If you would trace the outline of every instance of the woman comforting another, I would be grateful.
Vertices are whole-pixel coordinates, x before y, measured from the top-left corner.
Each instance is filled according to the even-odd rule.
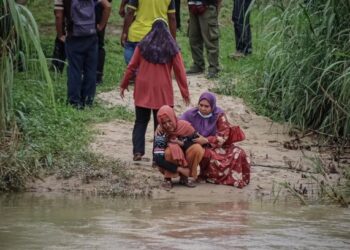
[[[202,160],[200,164],[201,168],[200,177],[208,182],[218,184],[230,185],[241,188],[249,184],[250,178],[250,161],[243,150],[233,143],[246,139],[244,134],[238,126],[232,126],[228,121],[224,111],[220,108],[216,106],[216,99],[214,94],[210,92],[205,92],[199,97],[198,106],[187,111],[179,118],[189,122],[198,133],[199,137],[193,140],[195,142],[203,146],[205,152]]]

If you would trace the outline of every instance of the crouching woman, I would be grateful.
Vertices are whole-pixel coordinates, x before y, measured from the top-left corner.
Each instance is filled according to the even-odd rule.
[[[197,169],[201,161],[204,154],[204,150],[200,144],[192,142],[192,138],[196,135],[195,129],[191,126],[189,122],[178,120],[174,111],[170,106],[165,105],[160,108],[157,114],[158,126],[155,138],[154,159],[160,170],[164,176],[164,182],[162,186],[166,189],[172,189],[172,178],[180,177],[179,183],[188,187],[195,187],[194,181],[197,177],[198,174]]]

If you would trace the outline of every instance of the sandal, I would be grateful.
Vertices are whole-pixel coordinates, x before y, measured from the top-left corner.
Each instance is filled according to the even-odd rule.
[[[190,179],[187,177],[181,177],[179,183],[181,185],[183,185],[187,187],[192,188],[196,187],[196,186],[195,182],[191,179]]]
[[[172,189],[173,185],[171,180],[163,180],[165,181],[161,184],[162,188],[163,188],[167,191],[170,191]]]

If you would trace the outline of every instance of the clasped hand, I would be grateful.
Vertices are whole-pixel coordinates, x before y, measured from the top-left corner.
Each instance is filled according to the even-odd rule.
[[[198,134],[199,137],[198,138],[194,138],[193,141],[194,142],[199,144],[202,145],[209,143],[208,139],[207,138],[202,136],[203,135]]]

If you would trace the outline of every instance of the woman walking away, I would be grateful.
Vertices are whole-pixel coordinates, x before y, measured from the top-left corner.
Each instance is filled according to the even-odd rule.
[[[157,126],[157,112],[160,107],[164,105],[174,106],[174,97],[171,73],[173,69],[182,96],[187,106],[190,102],[189,93],[183,60],[178,45],[170,33],[165,19],[156,19],[152,26],[151,30],[137,46],[134,54],[126,70],[120,86],[120,96],[124,99],[124,93],[128,88],[130,81],[137,71],[135,82],[134,95],[134,99],[136,118],[134,126],[132,138],[133,146],[133,161],[140,161],[145,152],[145,135],[152,111],[154,122],[154,130]]]
[[[202,145],[205,149],[205,153],[201,162],[201,170],[200,177],[211,183],[229,185],[242,188],[250,183],[250,162],[243,149],[240,148],[233,143],[244,140],[245,136],[242,130],[237,126],[232,126],[228,121],[224,111],[220,108],[216,106],[216,100],[215,95],[209,92],[205,92],[199,97],[198,106],[187,111],[179,118],[190,122],[200,135],[199,138],[194,139],[194,141]]]
[[[163,187],[166,189],[171,189],[172,185],[171,178],[176,178],[180,176],[180,181],[179,183],[188,187],[194,187],[195,185],[193,181],[197,178],[197,168],[204,154],[204,150],[200,144],[193,142],[193,139],[197,134],[195,130],[188,121],[178,120],[174,111],[170,106],[164,106],[159,109],[157,116],[159,124],[155,138],[154,158],[160,170],[164,175],[164,180]]]

